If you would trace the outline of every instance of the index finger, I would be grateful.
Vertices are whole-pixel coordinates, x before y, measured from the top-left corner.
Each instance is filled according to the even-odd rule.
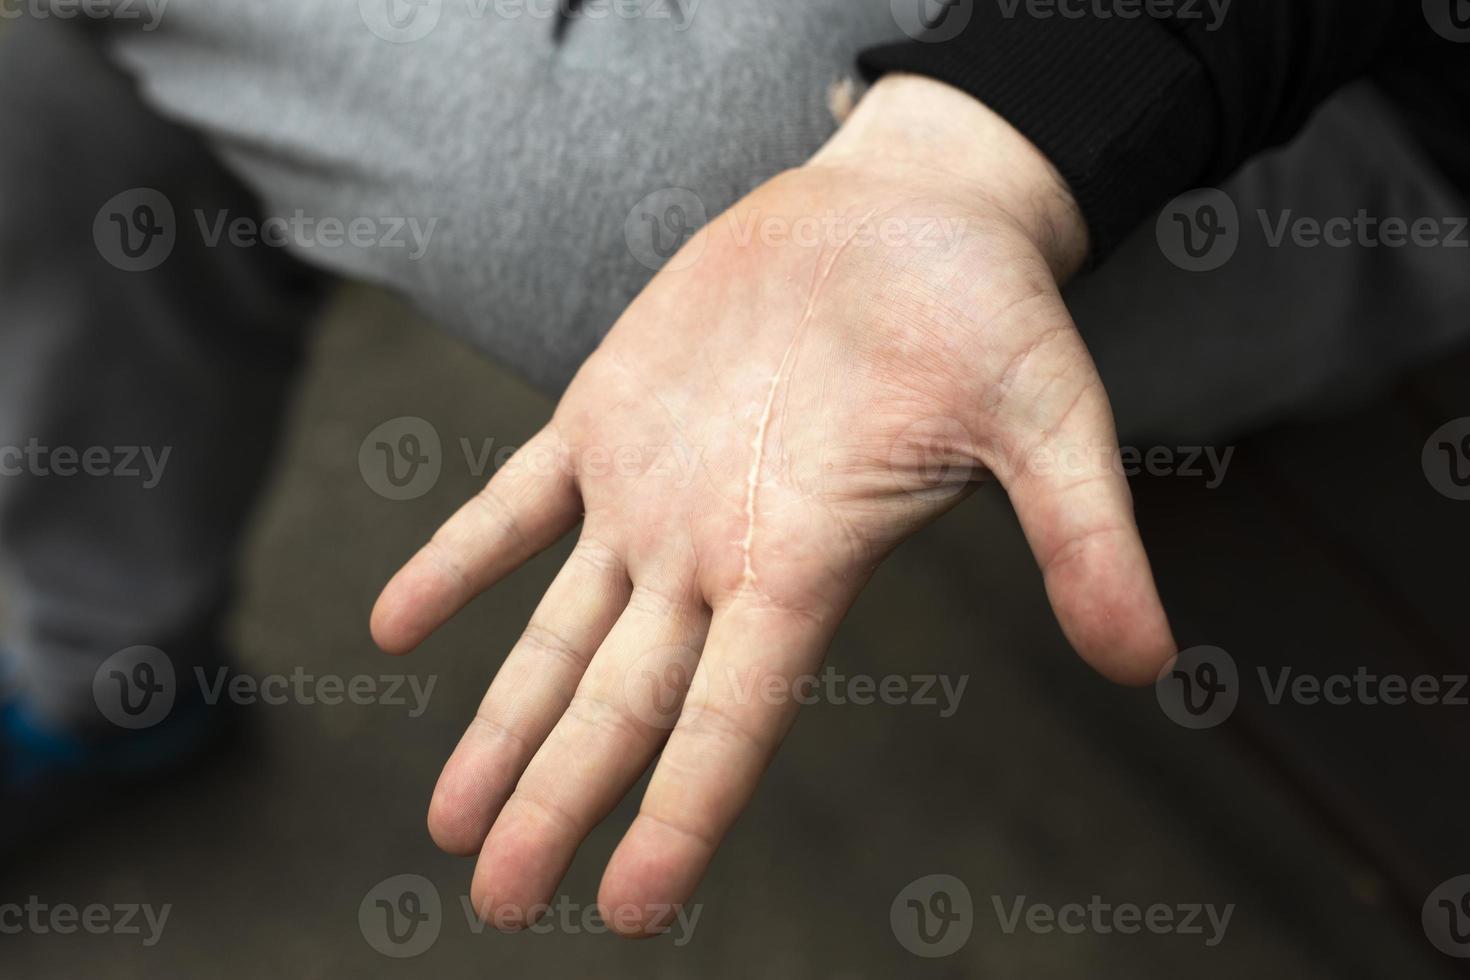
[[[562,537],[581,518],[581,500],[571,472],[562,462],[562,446],[554,430],[548,425],[500,467],[486,486],[440,527],[434,536],[386,585],[373,610],[370,626],[375,640],[387,653],[408,653],[479,594]]]

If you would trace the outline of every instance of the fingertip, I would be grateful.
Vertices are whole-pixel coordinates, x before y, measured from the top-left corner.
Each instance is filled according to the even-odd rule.
[[[502,933],[514,933],[523,931],[535,925],[550,908],[546,903],[518,899],[493,888],[488,876],[477,873],[471,888],[471,903],[477,917],[480,921]]]
[[[414,645],[402,626],[397,604],[390,595],[392,588],[391,584],[379,597],[372,610],[369,624],[370,634],[375,644],[385,653],[399,657],[412,651]]]
[[[518,931],[535,924],[549,908],[575,854],[580,838],[541,807],[529,804],[517,805],[513,799],[501,809],[481,848],[472,883],[472,897],[484,920],[501,931]]]
[[[1109,681],[1128,686],[1148,686],[1178,650],[1140,542],[1109,551],[1103,542],[1093,541],[1099,548],[1047,569],[1047,590],[1062,630],[1081,657]]]
[[[446,608],[446,588],[442,576],[424,568],[421,559],[417,557],[397,572],[384,588],[374,606],[370,619],[370,631],[374,641],[386,654],[399,656],[412,652],[455,610]]]
[[[535,925],[550,908],[544,905],[527,905],[505,901],[486,886],[480,884],[477,876],[476,883],[472,885],[470,899],[475,915],[481,922],[502,933],[515,933],[523,931]]]
[[[482,819],[460,792],[451,785],[446,785],[446,776],[442,776],[430,802],[426,820],[428,832],[435,845],[442,851],[453,856],[470,857],[478,854],[484,842],[485,830]]]
[[[668,933],[670,924],[693,895],[706,869],[712,854],[705,843],[640,814],[609,861],[599,890],[598,901],[600,913],[611,929],[619,935],[631,939],[651,938]]]
[[[387,604],[380,598],[372,612],[369,625],[370,633],[375,644],[383,652],[393,656],[403,656],[413,651],[418,645],[417,641],[404,626],[401,616],[393,605]]]
[[[502,731],[483,725],[478,714],[443,767],[429,804],[428,824],[431,837],[441,850],[459,856],[472,856],[481,852],[488,836],[523,770],[525,762],[522,747],[528,745],[505,732],[505,738],[486,733]]]
[[[1160,673],[1178,651],[1166,624],[1150,624],[1144,616],[1119,616],[1117,624],[1111,622],[1093,631],[1094,635],[1081,637],[1073,641],[1083,659],[1109,681],[1126,687],[1145,687],[1154,684]]]

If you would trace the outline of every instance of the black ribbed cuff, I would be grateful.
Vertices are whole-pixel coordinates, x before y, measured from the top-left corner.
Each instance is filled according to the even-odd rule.
[[[1209,171],[1215,147],[1219,107],[1201,63],[1166,27],[1150,19],[1036,17],[1028,13],[1026,0],[974,0],[973,17],[962,33],[944,42],[913,41],[869,49],[858,62],[869,78],[889,72],[906,72],[933,77],[975,96],[1017,128],[1046,155],[1068,183],[1090,230],[1090,264],[1103,260],[1127,234],[1170,198],[1192,187]]]

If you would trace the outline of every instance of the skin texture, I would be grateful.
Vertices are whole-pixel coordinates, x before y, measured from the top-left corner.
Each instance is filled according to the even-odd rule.
[[[428,816],[433,839],[453,854],[479,854],[471,895],[479,914],[497,928],[523,928],[552,897],[578,846],[659,756],[639,814],[609,862],[598,898],[610,926],[628,936],[658,931],[661,907],[687,901],[791,723],[792,699],[764,695],[818,670],[836,626],[878,563],[902,540],[961,501],[981,479],[999,478],[1019,515],[1062,629],[1081,655],[1106,676],[1125,683],[1151,683],[1175,649],[1135,525],[1127,482],[1112,464],[1117,442],[1106,394],[1057,289],[1085,258],[1086,233],[1064,184],[1032,145],[977,102],[936,82],[899,77],[879,82],[833,141],[807,165],[770,180],[692,239],[634,302],[577,376],[547,426],[389,582],[372,616],[374,638],[389,653],[407,653],[471,599],[581,522],[579,542],[504,664],[439,781]]]

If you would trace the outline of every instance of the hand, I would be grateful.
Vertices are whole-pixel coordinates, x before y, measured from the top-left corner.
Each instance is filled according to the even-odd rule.
[[[392,579],[373,614],[373,635],[385,651],[407,653],[471,599],[583,520],[580,540],[493,683],[437,785],[428,820],[434,839],[451,853],[480,853],[471,896],[482,918],[503,929],[528,925],[553,894],[585,835],[612,810],[663,747],[640,812],[608,864],[599,897],[607,921],[625,935],[658,929],[670,904],[686,902],[794,718],[793,702],[759,693],[817,671],[836,626],[873,570],[892,548],[992,475],[1005,485],[1036,556],[1058,621],[1080,654],[1112,679],[1150,682],[1175,649],[1134,522],[1108,401],[1057,289],[1085,257],[1085,233],[1064,184],[1031,144],[977,102],[934,81],[894,77],[878,84],[838,135],[809,165],[771,180],[695,236],[634,302],[574,380],[549,424]]]

